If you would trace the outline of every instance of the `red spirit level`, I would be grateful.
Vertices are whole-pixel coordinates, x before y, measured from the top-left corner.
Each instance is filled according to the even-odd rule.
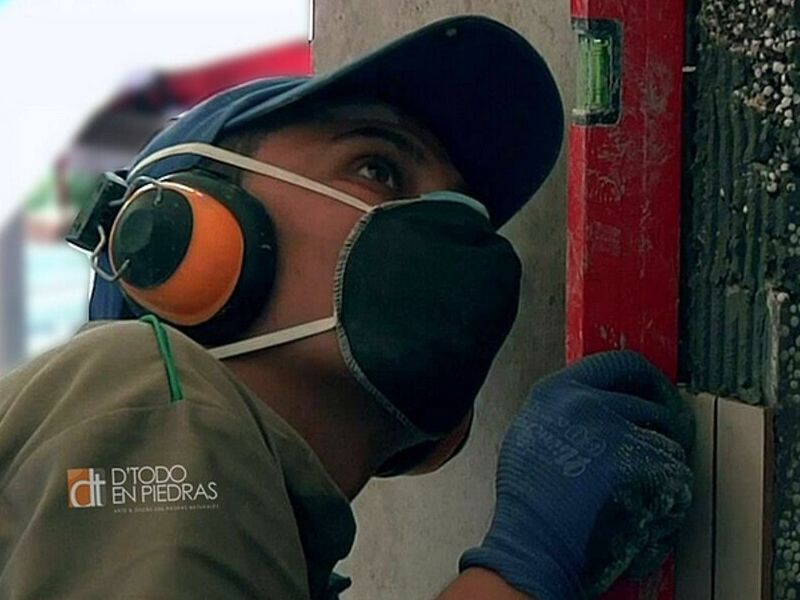
[[[684,4],[682,0],[572,0],[573,25],[578,37],[578,75],[577,100],[570,132],[569,177],[567,303],[567,361],[595,352],[616,348],[630,348],[641,352],[673,378],[677,371],[678,325],[683,42],[684,38]],[[607,600],[672,600],[674,593],[674,561],[669,560],[658,574],[645,582],[620,581],[603,597]]]

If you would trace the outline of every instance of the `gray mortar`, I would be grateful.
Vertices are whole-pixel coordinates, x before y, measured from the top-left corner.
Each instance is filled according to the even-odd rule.
[[[684,301],[688,352],[683,371],[688,373],[694,390],[734,396],[748,403],[775,405],[775,464],[773,597],[777,600],[800,598],[800,192],[800,0],[704,0],[699,13],[699,53],[694,160],[691,169],[692,193],[684,224]]]

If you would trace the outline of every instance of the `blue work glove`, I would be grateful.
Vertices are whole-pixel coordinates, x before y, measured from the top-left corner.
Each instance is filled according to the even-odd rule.
[[[511,585],[539,600],[570,600],[594,596],[606,589],[623,572],[642,575],[658,566],[669,551],[677,529],[691,501],[692,474],[684,461],[694,436],[691,413],[674,386],[656,368],[635,352],[623,351],[593,355],[537,383],[509,429],[500,450],[496,483],[496,507],[492,524],[481,546],[469,550],[461,557],[460,568],[481,567],[495,571]]]

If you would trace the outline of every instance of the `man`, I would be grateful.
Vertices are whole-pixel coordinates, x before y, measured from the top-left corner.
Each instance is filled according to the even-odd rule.
[[[474,398],[515,317],[521,267],[509,243],[494,232],[536,191],[555,161],[561,141],[562,109],[554,81],[538,55],[519,35],[488,19],[469,17],[436,23],[324,78],[255,81],[212,98],[184,115],[149,142],[126,172],[108,177],[91,206],[77,221],[70,239],[102,259],[90,310],[94,319],[142,318],[87,328],[68,343],[18,370],[0,384],[0,453],[3,457],[0,593],[5,597],[334,598],[343,585],[330,571],[352,546],[355,526],[349,504],[372,476],[434,470],[459,450],[470,428]],[[683,451],[691,434],[681,402],[664,377],[636,354],[620,353],[591,358],[539,384],[510,429],[499,458],[496,516],[483,544],[461,557],[461,574],[441,597],[569,599],[593,593],[631,565],[644,570],[662,558],[690,497]]]

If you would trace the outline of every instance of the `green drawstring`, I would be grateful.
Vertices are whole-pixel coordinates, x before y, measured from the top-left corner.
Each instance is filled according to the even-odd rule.
[[[162,324],[155,315],[149,314],[140,318],[141,321],[151,324],[154,329],[157,343],[165,365],[171,398],[169,402],[173,403],[184,399],[182,387],[167,333]]]

